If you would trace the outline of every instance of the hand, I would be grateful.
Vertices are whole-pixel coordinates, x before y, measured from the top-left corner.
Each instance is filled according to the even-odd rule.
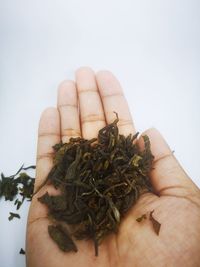
[[[143,194],[135,205],[127,214],[120,226],[118,234],[111,234],[103,241],[99,248],[99,257],[94,257],[93,241],[76,241],[78,252],[65,253],[59,250],[56,244],[49,237],[47,228],[49,224],[47,216],[47,208],[36,199],[47,191],[51,194],[55,193],[55,189],[48,185],[44,186],[33,198],[28,216],[26,256],[28,267],[114,267],[196,267],[200,266],[200,191],[190,179],[181,167],[163,138],[157,130],[151,128],[144,133],[150,137],[152,153],[155,157],[154,168],[149,175],[156,194],[150,193]],[[52,157],[53,153],[52,146],[60,141],[66,142],[71,137],[82,136],[87,139],[97,136],[98,131],[108,123],[112,122],[115,118],[113,111],[117,112],[120,120],[118,125],[120,133],[125,135],[136,133],[126,101],[119,83],[109,71],[101,71],[96,74],[90,69],[85,67],[79,69],[76,73],[76,84],[72,81],[64,81],[60,86],[58,92],[58,108],[49,108],[44,111],[40,120],[38,142],[36,180],[36,188],[42,183],[52,166]],[[160,236],[156,235],[149,220],[139,223],[135,220],[141,215],[154,209],[154,216],[161,224]],[[138,142],[142,148],[143,144],[141,137]],[[79,110],[77,108],[79,98]]]

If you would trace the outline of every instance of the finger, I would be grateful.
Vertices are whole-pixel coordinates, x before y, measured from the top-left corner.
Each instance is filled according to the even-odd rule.
[[[61,123],[61,134],[62,140],[64,143],[70,141],[68,140],[72,137],[76,137],[81,136],[80,124],[79,119],[78,106],[77,91],[75,83],[72,81],[66,80],[60,84],[58,91],[58,97],[57,104],[60,115]]]
[[[40,187],[45,180],[48,174],[52,167],[53,163],[53,145],[60,142],[60,122],[59,113],[56,108],[48,108],[42,113],[39,124],[38,137],[37,155],[36,164],[36,173],[35,186],[34,191],[36,191],[38,187]],[[49,193],[54,191],[52,186],[45,186],[36,194],[35,194],[32,200],[29,214],[28,223],[38,218],[45,216],[47,213],[47,208],[43,205],[38,205],[40,202],[36,199],[47,191],[48,189]]]
[[[131,133],[133,134],[136,132],[133,123],[131,115],[128,106],[127,102],[124,96],[123,91],[118,81],[111,72],[107,71],[99,71],[96,75],[97,84],[98,86],[102,101],[106,119],[107,123],[109,123],[113,122],[116,117],[115,113],[113,112],[118,112],[119,120],[118,125],[120,134],[122,134],[127,135]]]
[[[58,110],[55,108],[48,108],[42,113],[39,124],[38,137],[37,155],[36,166],[37,166],[36,170],[36,174],[35,187],[37,188],[45,179],[52,166],[53,162],[53,154],[54,152],[53,147],[55,144],[60,142],[60,120]]]
[[[98,135],[98,131],[106,125],[105,120],[103,108],[96,83],[95,76],[94,72],[89,68],[87,67],[83,67],[79,69],[78,69],[76,73],[76,79],[80,109],[81,122],[82,130],[82,136],[87,139],[89,139],[97,136]]]
[[[156,192],[160,195],[174,195],[179,196],[183,195],[188,194],[188,188],[192,191],[196,192],[197,188],[195,185],[185,172],[175,157],[173,153],[168,145],[160,133],[156,129],[152,128],[143,133],[142,135],[146,135],[149,137],[151,145],[151,150],[154,157],[153,169],[150,174],[150,178],[153,186]],[[141,149],[143,149],[144,145],[143,139],[141,136],[138,143]]]

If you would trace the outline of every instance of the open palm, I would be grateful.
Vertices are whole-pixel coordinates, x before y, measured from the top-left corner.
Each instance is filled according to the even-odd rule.
[[[155,157],[153,170],[150,175],[151,181],[156,193],[146,193],[141,196],[135,206],[127,213],[120,226],[118,233],[109,235],[102,243],[99,248],[99,256],[95,257],[92,241],[77,241],[78,252],[63,253],[49,237],[47,227],[50,223],[47,217],[47,208],[36,199],[47,191],[52,194],[56,193],[55,189],[48,185],[44,186],[33,198],[29,213],[27,227],[26,258],[28,267],[100,267],[144,267],[200,267],[200,191],[192,182],[176,160],[168,146],[158,131],[154,129],[150,129],[145,132],[150,138],[152,152]],[[97,136],[98,131],[108,123],[112,122],[115,118],[114,110],[119,116],[119,133],[126,135],[130,133],[134,134],[135,130],[128,107],[119,83],[109,71],[101,71],[96,74],[90,69],[86,67],[79,69],[76,73],[76,82],[70,81],[65,81],[60,85],[58,93],[58,108],[47,108],[42,114],[39,127],[36,179],[36,188],[42,183],[52,166],[53,151],[52,146],[60,141],[67,142],[70,137],[81,136],[87,139]],[[135,218],[154,209],[154,216],[161,224],[161,230],[159,236],[156,235],[149,220],[138,223]],[[144,142],[140,138],[137,143],[142,147]]]

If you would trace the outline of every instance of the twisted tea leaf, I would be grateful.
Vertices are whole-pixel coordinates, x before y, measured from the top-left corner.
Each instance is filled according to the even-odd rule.
[[[153,228],[156,234],[159,235],[161,224],[154,218],[152,214],[153,214],[154,210],[150,212],[149,220],[150,219],[151,220],[153,227]]]
[[[20,207],[24,200],[24,199],[31,200],[32,198],[33,191],[35,179],[31,177],[26,173],[20,171],[31,169],[35,169],[35,166],[30,166],[25,168],[24,169],[23,164],[18,171],[13,175],[7,177],[2,173],[1,172],[0,187],[0,198],[4,197],[6,201],[9,200],[9,201],[13,201],[19,193],[22,197],[21,201],[17,199],[14,204],[17,205],[17,210]]]
[[[21,247],[19,254],[25,255],[25,250],[22,248]]]
[[[144,220],[145,219],[147,219],[147,216],[148,215],[144,214],[142,215],[135,220],[138,222],[140,222]]]
[[[77,252],[77,249],[75,244],[69,235],[65,228],[60,225],[55,225],[57,226],[51,225],[48,226],[48,231],[50,236],[57,244],[61,250],[65,252],[69,251],[73,251]]]
[[[9,221],[13,220],[13,218],[17,218],[20,219],[20,215],[16,213],[10,212],[9,211],[10,216],[8,218]]]

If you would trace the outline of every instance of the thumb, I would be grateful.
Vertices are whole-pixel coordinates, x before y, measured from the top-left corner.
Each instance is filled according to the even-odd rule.
[[[195,196],[200,194],[200,191],[196,185],[192,181],[183,169],[176,158],[166,142],[160,133],[156,129],[152,128],[144,132],[142,135],[146,135],[149,137],[151,145],[151,150],[154,157],[153,168],[150,175],[151,182],[156,193],[161,196],[166,195],[181,197]],[[144,142],[142,137],[140,137],[138,143],[140,148],[144,148]]]

